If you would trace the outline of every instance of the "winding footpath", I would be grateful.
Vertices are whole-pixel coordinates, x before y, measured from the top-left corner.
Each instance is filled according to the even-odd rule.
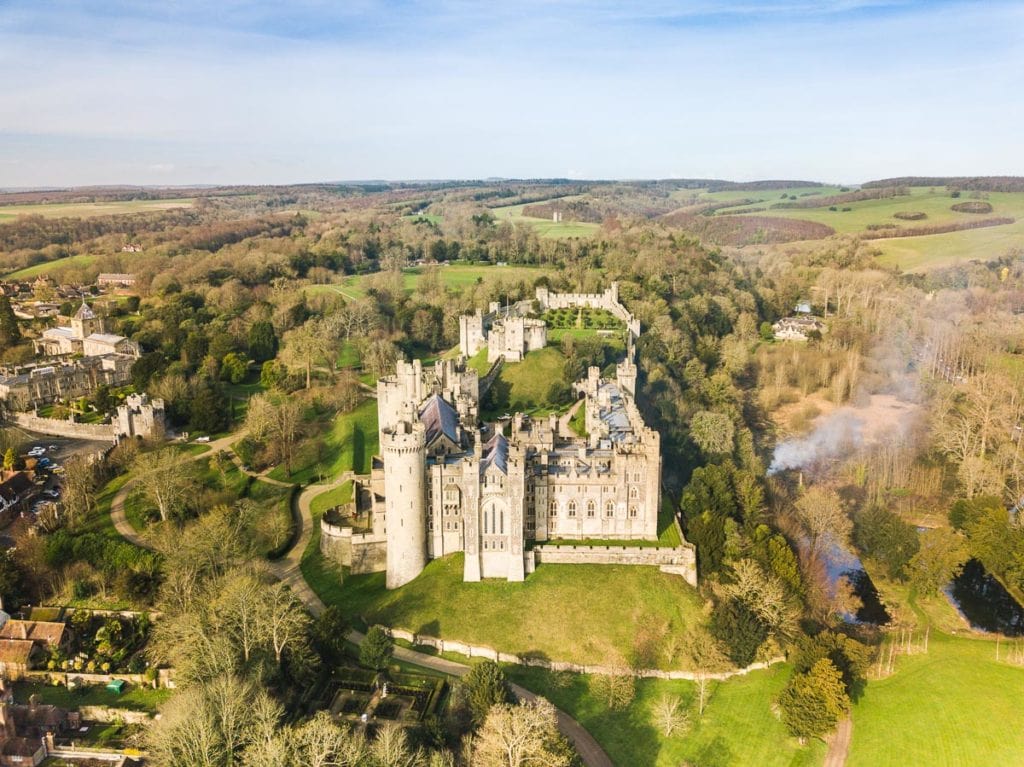
[[[319,616],[326,606],[303,577],[300,564],[313,535],[312,501],[316,496],[338,487],[357,476],[349,470],[328,483],[307,485],[297,499],[298,514],[296,521],[300,528],[292,546],[283,557],[270,562],[270,569],[276,578],[287,584],[313,616]],[[571,716],[556,708],[557,725],[561,733],[571,741],[587,767],[616,767],[593,736]],[[395,646],[393,656],[402,661],[459,678],[469,672],[470,666],[405,648]],[[151,545],[128,522],[125,511],[125,502],[137,481],[132,481],[125,484],[116,494],[111,505],[111,517],[118,532],[132,543],[143,548],[152,549]],[[225,450],[242,471],[263,481],[286,487],[291,485],[243,469],[231,446],[243,435],[236,433],[209,443],[210,450],[191,457],[190,461],[212,457],[218,450]],[[518,700],[533,701],[539,696],[518,685],[509,684]],[[366,636],[352,629],[345,638],[358,646]]]

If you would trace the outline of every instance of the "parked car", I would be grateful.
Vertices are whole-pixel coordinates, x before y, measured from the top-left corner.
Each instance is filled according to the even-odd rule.
[[[51,451],[59,450],[59,446],[55,444],[50,444],[47,449]]]
[[[46,451],[45,447],[39,446],[35,446],[28,451],[28,457],[38,457],[43,455]]]
[[[200,436],[202,437],[197,437],[195,440],[196,443],[209,443],[212,439],[208,436]]]
[[[56,474],[63,474],[65,470],[63,466],[54,464],[51,468],[51,471]]]

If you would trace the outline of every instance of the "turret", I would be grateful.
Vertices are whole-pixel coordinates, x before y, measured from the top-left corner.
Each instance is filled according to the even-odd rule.
[[[424,425],[418,421],[404,420],[381,432],[381,448],[384,466],[387,549],[386,584],[387,589],[397,588],[414,579],[426,566],[425,471],[426,448]]]

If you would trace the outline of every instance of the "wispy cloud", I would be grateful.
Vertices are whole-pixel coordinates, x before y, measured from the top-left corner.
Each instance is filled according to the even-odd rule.
[[[0,81],[0,186],[58,183],[284,181],[346,178],[483,177],[493,175],[561,175],[567,167],[584,177],[707,175],[743,178],[786,175],[851,181],[906,172],[1024,172],[1016,133],[1024,115],[1020,92],[1024,77],[1022,4],[942,2],[660,2],[562,1],[491,4],[454,0],[400,2],[203,2],[187,0],[157,4],[107,1],[88,3],[17,0],[0,7],[0,68],[17,75]]]

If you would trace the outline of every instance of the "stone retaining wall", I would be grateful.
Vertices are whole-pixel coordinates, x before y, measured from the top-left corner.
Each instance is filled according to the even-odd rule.
[[[399,628],[386,629],[393,638],[407,641],[417,646],[431,648],[441,652],[454,652],[471,658],[478,657],[505,663],[583,674],[595,674],[618,675],[625,673],[641,678],[654,678],[670,680],[686,680],[705,679],[724,680],[732,677],[746,675],[752,671],[765,669],[785,660],[782,656],[767,661],[754,663],[742,669],[717,673],[702,673],[678,670],[642,669],[627,669],[597,665],[583,665],[538,657],[524,656],[501,652],[489,647],[477,646],[455,640],[450,640],[418,634]]]

